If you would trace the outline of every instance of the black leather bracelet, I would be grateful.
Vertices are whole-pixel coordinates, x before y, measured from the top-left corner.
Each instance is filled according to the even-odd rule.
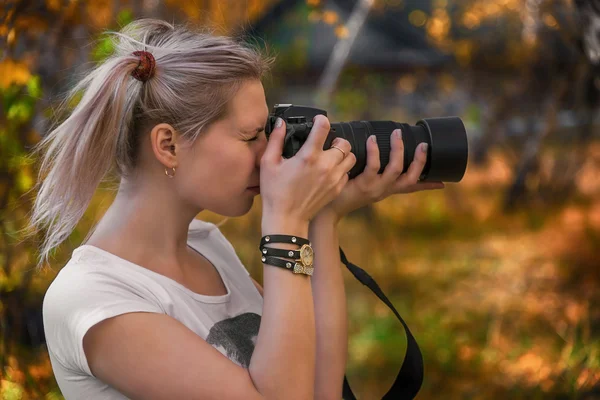
[[[314,267],[305,267],[301,264],[294,261],[286,260],[274,257],[267,256],[263,256],[261,259],[263,263],[274,266],[286,269],[291,271],[297,274],[303,274],[311,276],[314,270]]]
[[[310,244],[309,240],[298,236],[284,235],[267,235],[263,237],[262,236],[259,247],[261,250],[264,245],[268,243],[281,243],[296,244],[301,246],[305,244]]]
[[[272,256],[292,258],[292,259],[296,260],[300,258],[300,251],[298,250],[294,250],[282,249],[267,247],[262,247],[261,251],[262,255],[267,256]]]

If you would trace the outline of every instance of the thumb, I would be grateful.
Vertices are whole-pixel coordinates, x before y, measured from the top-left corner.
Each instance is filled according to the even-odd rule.
[[[274,125],[274,129],[270,135],[267,146],[263,155],[263,159],[264,158],[271,162],[278,162],[281,160],[286,130],[286,125],[282,118],[278,117]]]

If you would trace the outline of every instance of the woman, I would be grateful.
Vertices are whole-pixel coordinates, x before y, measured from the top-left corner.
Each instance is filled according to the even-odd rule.
[[[84,95],[66,120],[46,136],[37,149],[46,148],[40,174],[41,187],[34,208],[31,224],[49,230],[41,252],[44,261],[51,250],[68,237],[88,206],[96,187],[107,174],[114,171],[121,182],[114,202],[53,281],[44,298],[43,315],[49,354],[58,383],[66,399],[308,399],[341,398],[347,343],[345,298],[338,248],[337,222],[348,212],[393,194],[444,187],[442,183],[416,183],[426,160],[426,147],[418,151],[408,171],[401,175],[404,151],[400,134],[393,134],[391,162],[379,176],[379,154],[375,140],[368,140],[368,167],[351,182],[347,174],[356,162],[348,141],[337,139],[331,149],[322,150],[330,126],[326,117],[317,115],[310,136],[297,155],[287,160],[281,156],[286,125],[279,119],[268,143],[263,131],[268,111],[261,79],[271,63],[258,52],[231,39],[193,31],[156,20],[138,20],[117,33],[116,53],[84,78],[73,91]],[[241,216],[249,211],[259,190],[262,196],[262,252],[264,289],[252,279],[217,226],[194,218],[204,208],[225,216]],[[311,265],[310,244],[315,254]]]

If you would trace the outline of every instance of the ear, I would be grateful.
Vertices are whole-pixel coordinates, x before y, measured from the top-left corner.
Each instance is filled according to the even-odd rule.
[[[152,150],[157,160],[167,168],[177,167],[177,156],[179,143],[178,142],[179,136],[175,130],[170,124],[162,123],[154,126],[150,133]]]

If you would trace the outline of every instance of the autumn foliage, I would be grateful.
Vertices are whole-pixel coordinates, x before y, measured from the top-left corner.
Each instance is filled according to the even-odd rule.
[[[422,348],[426,364],[424,386],[418,398],[495,399],[600,399],[600,143],[597,132],[598,76],[578,47],[580,33],[572,2],[565,0],[432,0],[417,6],[407,0],[375,0],[368,3],[372,17],[397,11],[397,23],[421,33],[430,47],[453,59],[448,65],[369,69],[354,64],[342,69],[328,107],[332,119],[392,119],[414,123],[418,118],[453,111],[464,119],[469,132],[470,160],[464,180],[441,191],[396,196],[355,213],[341,223],[341,243],[349,259],[371,273],[405,318]],[[86,68],[110,54],[113,45],[103,30],[116,29],[137,17],[148,16],[209,26],[226,35],[246,32],[278,5],[290,10],[275,23],[283,33],[288,26],[323,27],[340,42],[352,36],[347,17],[339,13],[334,1],[232,0],[8,1],[0,13],[0,399],[62,399],[53,376],[40,327],[40,309],[44,291],[110,201],[112,192],[100,188],[79,227],[55,254],[54,262],[44,271],[33,270],[40,233],[27,236],[26,222],[32,203],[38,167],[28,151],[61,116],[54,113],[63,93]],[[404,353],[405,339],[395,317],[367,290],[346,273],[350,326],[349,379],[361,399],[379,399],[394,380]],[[275,76],[267,85],[269,104],[287,98],[310,98],[315,88],[297,72],[307,67],[307,51],[286,52],[282,37],[265,37],[280,54]],[[260,203],[248,215],[227,222],[222,229],[255,279],[261,282],[262,268],[255,249],[260,236]],[[315,45],[300,33],[289,42],[303,50]],[[206,212],[200,216],[215,223],[222,217]]]

